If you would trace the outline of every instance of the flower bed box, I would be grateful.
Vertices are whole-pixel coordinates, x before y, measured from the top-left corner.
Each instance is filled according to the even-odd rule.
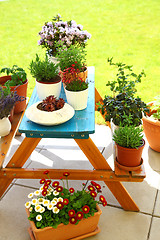
[[[98,213],[97,211],[94,215],[86,219],[83,219],[76,225],[70,223],[66,225],[62,224],[59,224],[57,228],[48,227],[41,229],[37,229],[33,221],[29,221],[33,232],[33,234],[36,240],[45,240],[43,239],[52,240],[67,240],[80,236],[84,235],[88,233],[92,233],[96,230],[99,220],[100,216],[102,212],[98,205],[97,206]],[[27,208],[26,211],[29,218],[29,212]],[[98,233],[99,231],[95,232]]]

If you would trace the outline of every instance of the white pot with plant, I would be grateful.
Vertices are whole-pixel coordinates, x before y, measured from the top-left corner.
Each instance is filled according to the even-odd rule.
[[[36,89],[40,100],[42,100],[50,95],[54,95],[55,97],[59,98],[59,97],[61,90],[61,78],[59,75],[58,65],[57,65],[50,61],[47,55],[46,55],[44,60],[41,60],[37,54],[36,55],[36,59],[30,63],[30,67],[29,67],[31,74],[35,79],[36,77]]]

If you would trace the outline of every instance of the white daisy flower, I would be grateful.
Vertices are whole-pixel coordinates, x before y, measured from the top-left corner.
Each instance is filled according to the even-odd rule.
[[[58,203],[60,201],[63,202],[63,198],[61,197],[60,196],[57,200]]]
[[[52,210],[54,206],[51,202],[50,204],[48,204],[47,208],[48,210]]]
[[[37,199],[32,199],[32,204],[35,205],[37,204]]]
[[[51,202],[51,203],[54,207],[57,203],[58,202],[53,199]]]
[[[28,198],[32,198],[34,195],[35,194],[31,193],[28,195]]]
[[[33,208],[34,207],[30,207],[29,210],[29,212],[32,212]]]
[[[31,204],[30,200],[29,202],[26,202],[25,205],[26,208],[30,208]]]
[[[52,189],[51,187],[47,189],[51,192],[53,192],[53,188]]]
[[[41,186],[39,190],[42,192],[43,190],[43,186]]]
[[[41,221],[42,220],[42,216],[41,215],[37,215],[36,218],[37,221]]]
[[[35,196],[39,196],[41,193],[42,192],[38,190],[37,189],[34,193]]]
[[[41,213],[43,213],[45,210],[44,206],[43,208],[42,206],[39,211]]]
[[[43,204],[44,200],[43,198],[38,198],[38,202],[39,204]]]
[[[46,206],[50,204],[50,201],[48,200],[44,200],[43,203],[44,206]]]
[[[58,194],[60,193],[55,190],[53,193],[54,196],[60,195]]]
[[[53,207],[53,213],[57,214],[59,211],[60,210],[56,207]]]
[[[38,212],[40,211],[41,207],[41,205],[36,205],[35,207],[35,211]]]
[[[47,190],[47,192],[46,196],[52,195],[51,194],[51,192]]]

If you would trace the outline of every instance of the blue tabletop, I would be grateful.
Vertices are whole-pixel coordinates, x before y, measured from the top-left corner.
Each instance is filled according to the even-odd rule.
[[[59,125],[51,126],[46,126],[40,125],[30,121],[26,116],[25,113],[19,128],[19,132],[24,133],[25,133],[26,137],[39,138],[66,138],[85,139],[89,138],[89,134],[94,133],[95,131],[95,96],[94,75],[94,68],[89,66],[88,71],[88,78],[89,86],[88,99],[87,108],[83,110],[77,111],[75,111],[75,113],[74,117],[67,122],[64,123]],[[34,89],[30,100],[28,106],[29,107],[36,102],[40,101],[39,100],[38,95],[37,97],[36,89]],[[66,99],[63,87],[62,86],[60,98],[61,96],[67,103]]]

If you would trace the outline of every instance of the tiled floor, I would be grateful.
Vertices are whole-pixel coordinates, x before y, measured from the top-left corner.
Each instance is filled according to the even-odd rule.
[[[159,240],[160,238],[160,186],[160,153],[155,152],[149,148],[147,141],[143,152],[143,156],[147,178],[141,183],[133,183],[125,182],[124,185],[140,209],[140,212],[130,212],[124,211],[106,186],[103,190],[103,192],[106,197],[108,202],[108,206],[102,209],[102,213],[99,224],[101,232],[93,237],[89,237],[88,240]],[[13,182],[8,191],[3,197],[0,202],[0,240],[30,240],[27,230],[29,224],[25,213],[25,209],[24,205],[27,200],[27,194],[40,185],[38,180],[25,180],[17,180]],[[43,139],[25,164],[25,167],[29,166],[31,168],[77,168],[92,169],[91,165],[73,140],[59,139]],[[100,126],[96,125],[96,130],[95,134],[91,135],[92,138],[112,167],[113,167],[112,154],[111,134],[109,128],[105,126]],[[10,153],[8,154],[5,165],[22,140],[24,136],[18,136],[14,141],[11,147]],[[77,186],[82,181],[72,181],[72,185]]]

